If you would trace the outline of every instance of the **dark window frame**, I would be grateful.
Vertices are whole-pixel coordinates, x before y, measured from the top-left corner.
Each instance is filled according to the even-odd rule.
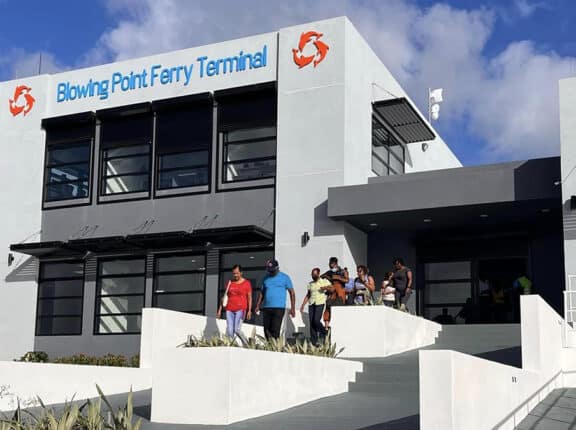
[[[240,145],[248,145],[271,140],[271,137],[249,138],[238,140],[231,142],[227,142],[227,133],[232,132],[264,128],[274,128],[275,132],[273,138],[276,146],[275,149],[276,155],[277,153],[277,124],[259,124],[259,125],[240,127],[231,129],[219,130],[218,134],[219,138],[218,139],[222,154],[221,173],[221,184],[231,184],[271,179],[276,178],[276,165],[277,155],[271,156],[250,158],[243,159],[232,161],[226,161],[229,146]],[[227,166],[242,163],[247,163],[263,161],[269,161],[274,159],[274,174],[266,176],[242,179],[227,180]]]
[[[152,305],[155,308],[166,309],[157,305],[157,298],[160,296],[183,295],[185,294],[198,295],[202,294],[203,296],[201,312],[189,311],[178,311],[181,312],[198,315],[205,315],[206,309],[207,260],[208,258],[206,252],[174,252],[176,253],[154,254],[153,269]],[[204,283],[202,291],[194,290],[183,290],[168,292],[157,292],[156,288],[158,284],[158,277],[164,275],[192,274],[196,274],[200,273],[204,274]],[[180,257],[202,257],[204,260],[204,270],[199,269],[170,271],[158,271],[158,260],[163,258]]]
[[[154,174],[154,154],[155,144],[154,140],[155,124],[155,115],[150,107],[150,103],[143,103],[139,104],[124,106],[98,111],[96,115],[100,120],[99,156],[98,177],[97,181],[98,187],[98,204],[118,203],[120,202],[140,200],[147,200],[151,198],[152,194]],[[122,144],[109,146],[103,144],[106,134],[104,131],[106,127],[106,123],[112,123],[121,122],[124,120],[137,119],[143,117],[149,117],[149,140],[146,142],[135,140],[133,144],[127,144],[125,139]],[[147,172],[142,172],[130,174],[105,175],[107,161],[117,159],[129,159],[148,156]],[[131,191],[112,193],[106,193],[106,179],[111,179],[125,176],[146,176],[148,184],[146,190],[136,191]],[[104,152],[112,149],[136,147],[138,146],[148,146],[148,152],[140,154],[104,158]]]
[[[93,334],[97,336],[122,335],[137,335],[141,334],[141,326],[139,331],[113,332],[109,333],[103,332],[99,332],[99,323],[101,317],[116,316],[116,317],[127,316],[138,316],[142,317],[142,312],[109,313],[103,314],[100,311],[100,302],[103,297],[142,297],[142,310],[146,305],[147,264],[147,257],[144,255],[138,255],[134,256],[126,256],[99,258],[97,261],[96,274],[96,290],[94,308],[94,323]],[[143,286],[142,293],[112,294],[102,294],[101,279],[114,278],[137,278],[142,276],[143,282]],[[129,260],[143,260],[144,264],[144,272],[121,274],[101,275],[101,267],[102,263],[113,261],[126,261]]]
[[[89,205],[92,203],[95,150],[95,120],[92,112],[54,118],[50,118],[42,120],[42,125],[46,132],[44,152],[42,192],[42,210],[46,210]],[[47,200],[48,194],[49,176],[49,172],[51,168],[69,165],[87,164],[88,168],[88,175],[85,180],[81,179],[59,182],[53,184],[60,184],[88,182],[88,195],[86,196],[51,200]],[[84,162],[64,163],[53,163],[49,165],[49,151],[56,147],[65,148],[85,146],[88,143],[89,153],[88,160]],[[80,126],[87,123],[86,128],[91,128],[92,132],[88,134],[76,138],[67,136],[53,140],[49,138],[50,128],[59,129],[76,126]]]
[[[86,276],[85,263],[83,260],[57,260],[52,261],[40,261],[38,274],[36,308],[35,329],[35,337],[70,336],[81,336],[83,332],[83,320],[85,281]],[[46,319],[71,318],[69,317],[80,318],[80,323],[79,332],[75,333],[55,334],[39,334],[39,319]],[[51,297],[41,297],[41,284],[46,281],[63,281],[67,280],[77,280],[81,281],[82,286],[80,295]],[[72,314],[45,316],[40,316],[40,302],[53,301],[60,299],[80,299],[81,305],[80,314]],[[64,276],[44,278],[42,275],[44,266],[51,264],[61,264],[64,263],[77,264],[82,263],[82,276]]]
[[[374,143],[375,139],[374,134],[374,123],[377,122],[382,128],[387,129],[383,121],[380,120],[377,115],[373,113],[371,125],[372,126],[371,135],[371,169],[377,176],[385,176],[405,174],[406,154],[407,148],[393,136],[389,130],[388,131],[387,141],[377,147],[385,148],[386,156],[386,160],[374,150],[375,145]],[[386,171],[384,175],[375,170],[374,165],[374,158],[384,165]],[[390,160],[391,156],[398,162],[402,164],[402,172],[392,167]],[[399,146],[402,150],[402,158],[397,155],[391,148],[393,146]]]

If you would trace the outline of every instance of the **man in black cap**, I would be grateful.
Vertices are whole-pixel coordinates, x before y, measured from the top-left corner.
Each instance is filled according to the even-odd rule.
[[[279,265],[278,261],[271,259],[266,262],[266,268],[267,274],[262,283],[262,288],[259,294],[255,310],[258,314],[262,308],[263,316],[263,323],[266,339],[272,338],[279,339],[282,323],[286,308],[286,290],[289,294],[291,303],[290,312],[291,317],[295,318],[295,304],[296,300],[292,282],[289,276],[279,270]]]
[[[342,270],[338,263],[337,257],[330,257],[329,262],[329,270],[322,275],[321,277],[329,280],[332,285],[325,290],[328,296],[326,303],[326,309],[323,316],[325,327],[328,329],[330,325],[331,315],[331,307],[334,306],[344,305],[346,301],[346,293],[345,286],[349,279],[347,271]]]

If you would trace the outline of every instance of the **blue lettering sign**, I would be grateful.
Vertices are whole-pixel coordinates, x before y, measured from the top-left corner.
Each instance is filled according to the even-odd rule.
[[[190,86],[193,77],[194,63],[166,67],[161,64],[155,64],[140,71],[131,70],[127,72],[116,71],[111,74],[108,79],[96,80],[91,78],[87,81],[79,83],[65,82],[58,82],[56,90],[56,102],[59,103],[76,100],[96,97],[102,100],[107,100],[112,93],[125,92],[162,85],[169,85],[180,84],[184,86]],[[236,55],[218,58],[210,58],[206,56],[197,57],[196,64],[198,71],[198,79],[241,72],[249,70],[267,67],[268,45],[264,45],[261,50],[249,53],[242,50]]]

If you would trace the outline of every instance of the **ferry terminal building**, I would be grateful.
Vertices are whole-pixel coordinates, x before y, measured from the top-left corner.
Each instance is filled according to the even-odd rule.
[[[0,200],[3,209],[0,237],[9,259],[0,267],[0,336],[7,347],[3,359],[11,359],[32,348],[57,356],[79,353],[138,353],[142,307],[156,307],[214,316],[232,266],[239,263],[257,291],[265,260],[274,256],[294,281],[298,301],[302,300],[312,266],[324,267],[333,255],[354,274],[356,264],[367,264],[379,284],[397,254],[414,270],[417,296],[413,303],[419,314],[432,319],[446,309],[454,316],[467,304],[483,315],[481,322],[495,322],[484,302],[483,285],[506,287],[522,273],[532,280],[535,291],[561,312],[567,275],[574,272],[574,234],[571,196],[576,188],[576,177],[568,173],[576,163],[574,111],[567,95],[576,93],[574,79],[561,83],[562,156],[465,168],[352,25],[343,17],[286,28],[272,33],[84,69],[0,83],[0,139],[8,149],[0,164],[3,189]],[[518,317],[510,312],[507,323]]]

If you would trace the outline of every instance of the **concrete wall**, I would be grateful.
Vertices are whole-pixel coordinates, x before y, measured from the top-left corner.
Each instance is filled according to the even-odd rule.
[[[565,271],[566,275],[576,275],[576,211],[570,209],[570,197],[576,194],[576,106],[574,102],[576,98],[576,78],[562,79],[559,84],[560,102],[560,126],[562,185],[561,183],[564,220],[564,251]],[[568,284],[566,288],[571,288]]]
[[[537,295],[521,296],[522,369],[508,366],[452,351],[420,351],[420,422],[422,430],[435,429],[512,429],[553,389],[565,386],[563,371],[573,372],[575,368],[573,364],[567,369],[567,356],[562,341],[562,318],[545,302]]]
[[[340,347],[345,348],[341,355],[343,357],[383,357],[419,348],[433,344],[442,328],[440,324],[384,306],[346,306],[346,307],[332,307],[331,334],[331,341]],[[377,330],[370,330],[370,328],[377,328]]]
[[[165,423],[223,425],[287,409],[314,400],[348,391],[348,383],[355,381],[356,372],[362,371],[362,363],[352,361],[274,352],[249,350],[237,348],[187,348],[168,351],[158,355],[153,372],[151,421]]]
[[[5,392],[0,398],[0,411],[8,411],[17,408],[18,398],[22,407],[39,406],[37,398],[47,405],[64,403],[73,400],[83,400],[99,396],[95,385],[98,384],[106,396],[150,389],[152,384],[151,372],[147,369],[62,364],[40,363],[0,362],[0,385],[4,387]]]

